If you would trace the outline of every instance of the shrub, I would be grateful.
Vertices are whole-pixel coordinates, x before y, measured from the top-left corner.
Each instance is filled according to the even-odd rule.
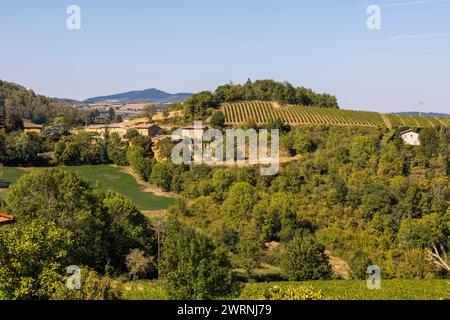
[[[134,249],[127,255],[126,260],[126,264],[131,278],[134,281],[138,280],[139,276],[143,275],[145,276],[148,272],[153,264],[153,259],[147,257],[143,251],[138,249]]]
[[[90,270],[87,268],[81,268],[81,290],[71,290],[66,285],[61,283],[55,293],[51,296],[51,300],[119,300],[123,298],[123,292],[121,284],[107,276],[100,276],[94,271]]]
[[[171,187],[173,178],[173,167],[171,164],[167,163],[157,163],[153,166],[151,175],[149,181],[166,192],[171,191]]]
[[[141,179],[145,181],[149,181],[152,171],[153,163],[151,159],[145,157],[145,150],[141,147],[132,147],[128,149],[127,156],[127,160],[133,170]]]
[[[437,273],[437,266],[431,261],[429,253],[425,249],[415,248],[414,249],[408,250],[405,254],[405,263],[401,269],[401,276],[411,279],[411,278],[424,279]]]
[[[223,128],[225,125],[225,117],[222,112],[218,111],[214,111],[212,114],[210,122],[212,127],[215,128]]]
[[[220,247],[215,247],[211,240],[176,221],[170,221],[167,229],[166,236],[164,241],[162,254],[159,266],[161,274],[165,283],[165,289],[168,295],[172,299],[189,300],[205,300],[228,296],[234,291],[234,283],[232,275],[232,267],[225,250]]]
[[[350,272],[349,270],[349,275],[351,279],[359,280],[363,280],[367,278],[368,276],[367,271],[368,267],[372,265],[373,264],[372,262],[366,254],[359,250],[357,250],[352,257],[349,264]]]
[[[263,257],[263,245],[257,239],[250,237],[247,238],[241,239],[237,245],[238,253],[239,257],[242,262],[242,266],[246,272],[247,276],[252,277],[254,269],[259,268]]]
[[[297,236],[295,239],[288,243],[287,247],[282,259],[282,267],[290,281],[301,281],[312,280],[329,279],[332,275],[332,269],[330,265],[329,260],[325,252],[325,247],[321,244],[317,242],[312,238],[303,239]]]
[[[323,294],[320,290],[316,290],[310,286],[300,286],[296,287],[292,286],[286,287],[281,287],[276,285],[272,287],[262,290],[258,287],[249,285],[243,291],[239,298],[243,300],[276,300],[281,301],[314,300],[326,300]]]

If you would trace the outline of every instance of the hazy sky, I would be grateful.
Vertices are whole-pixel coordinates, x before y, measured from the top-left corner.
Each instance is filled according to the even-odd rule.
[[[336,94],[342,108],[361,109],[388,112],[412,110],[450,112],[450,0],[444,0],[232,0],[133,0],[121,1],[99,0],[39,0],[0,0],[0,79],[17,82],[45,95],[80,99],[125,91],[154,87],[171,92],[195,92],[206,89],[211,90],[222,83],[270,78],[312,88],[317,91]],[[382,30],[372,32],[366,27],[367,7],[372,4],[381,6]],[[81,30],[70,31],[66,28],[67,8],[71,3],[81,7]]]

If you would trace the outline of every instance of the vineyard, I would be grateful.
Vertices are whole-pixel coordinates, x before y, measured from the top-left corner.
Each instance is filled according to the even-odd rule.
[[[227,103],[222,105],[222,112],[224,113],[227,125],[239,125],[249,121],[253,121],[260,125],[266,124],[272,120],[279,119],[293,126],[300,125],[323,125],[372,127],[385,126],[389,128],[394,127],[434,127],[441,126],[450,127],[450,118],[438,118],[414,116],[388,114],[386,115],[374,112],[332,109],[291,105],[287,106],[280,106],[274,102],[253,101],[251,102]]]

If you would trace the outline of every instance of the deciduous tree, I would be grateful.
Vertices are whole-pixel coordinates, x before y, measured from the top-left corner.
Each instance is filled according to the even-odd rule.
[[[283,270],[291,281],[301,281],[327,279],[331,278],[332,274],[332,269],[328,257],[325,252],[325,247],[310,237],[304,239],[297,237],[288,244],[284,255],[282,261]]]
[[[222,297],[226,297],[233,292],[234,287],[231,264],[226,253],[222,247],[215,247],[211,240],[188,227],[184,226],[179,221],[171,221],[168,226],[165,239],[163,245],[162,257],[159,266],[165,285],[166,290],[170,298],[177,299],[195,300],[200,299],[212,299]]]

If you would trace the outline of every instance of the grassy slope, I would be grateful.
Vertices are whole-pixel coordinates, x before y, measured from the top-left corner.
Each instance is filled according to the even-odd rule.
[[[239,299],[249,299],[248,292],[258,290],[262,290],[276,286],[282,287],[311,286],[316,290],[321,290],[326,299],[335,300],[435,300],[450,299],[450,284],[445,280],[383,280],[381,290],[369,290],[366,285],[366,281],[324,281],[298,282],[258,283],[246,284]],[[156,300],[167,299],[161,283],[157,281],[139,281],[134,283],[129,283],[125,285],[125,298],[131,300]]]
[[[65,169],[78,172],[84,177],[94,182],[99,182],[102,188],[107,189],[111,189],[131,199],[139,209],[148,211],[166,209],[174,203],[174,199],[163,197],[159,197],[149,192],[145,192],[141,186],[136,181],[134,177],[127,173],[123,172],[120,168],[112,166],[101,165],[98,166],[65,167]],[[30,169],[14,168],[6,167],[0,170],[4,173],[0,178],[0,192],[0,197],[4,197],[6,193],[5,187],[15,182],[21,176],[26,173]]]

